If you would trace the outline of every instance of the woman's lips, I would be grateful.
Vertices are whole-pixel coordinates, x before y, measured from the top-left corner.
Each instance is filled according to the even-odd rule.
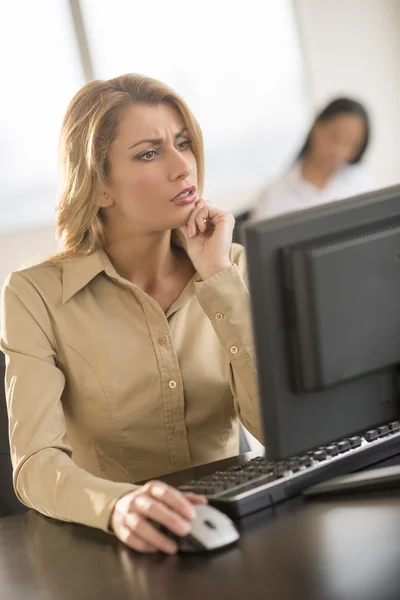
[[[196,199],[196,187],[194,186],[189,187],[191,188],[187,188],[181,192],[170,201],[172,204],[177,205],[187,205],[193,203]]]

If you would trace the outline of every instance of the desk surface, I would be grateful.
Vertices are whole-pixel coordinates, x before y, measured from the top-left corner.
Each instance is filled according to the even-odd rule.
[[[400,600],[400,498],[386,493],[360,498],[306,502],[300,498],[249,516],[239,523],[242,535],[239,545],[215,554],[191,556],[140,555],[126,548],[113,537],[99,531],[72,524],[59,523],[30,511],[26,514],[0,519],[0,600],[116,600],[130,598],[137,600],[233,600],[245,598],[249,600]]]

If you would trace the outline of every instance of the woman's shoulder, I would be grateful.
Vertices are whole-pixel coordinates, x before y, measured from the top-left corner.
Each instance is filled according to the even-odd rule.
[[[367,169],[364,164],[349,164],[342,168],[340,176],[344,183],[352,187],[352,191],[354,188],[354,193],[362,193],[369,190],[373,189],[373,184],[372,179],[369,174]]]
[[[293,195],[298,187],[299,175],[299,164],[295,163],[273,179],[269,183],[263,187],[259,193],[253,214],[254,218],[258,219],[274,217],[290,209],[293,201]]]
[[[18,269],[11,272],[7,278],[3,286],[3,295],[9,290],[15,293],[18,297],[26,299],[39,295],[44,299],[46,298],[55,301],[61,297],[62,288],[63,266],[62,262],[46,259],[27,264],[21,265]]]
[[[299,170],[300,168],[298,163],[295,163],[278,175],[273,178],[268,184],[264,186],[261,193],[268,194],[273,194],[287,188],[293,180],[297,180],[299,177]]]

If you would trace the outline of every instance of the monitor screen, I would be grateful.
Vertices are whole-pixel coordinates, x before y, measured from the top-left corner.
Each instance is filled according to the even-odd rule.
[[[248,265],[254,332],[265,443],[269,458],[278,460],[293,456],[399,417],[397,378],[400,352],[400,185],[385,189],[259,222],[249,222],[244,231]]]

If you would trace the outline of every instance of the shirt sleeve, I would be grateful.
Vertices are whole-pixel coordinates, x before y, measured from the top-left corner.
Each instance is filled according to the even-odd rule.
[[[113,482],[97,477],[78,467],[72,460],[72,449],[67,436],[61,397],[65,383],[64,375],[56,365],[57,358],[51,322],[43,300],[31,283],[21,273],[12,273],[2,290],[2,332],[1,347],[6,355],[6,390],[14,489],[21,502],[47,516],[66,521],[75,522],[109,531],[109,522],[114,505],[118,498],[138,487],[132,484]]]
[[[236,412],[243,424],[257,440],[263,443],[260,422],[259,399],[256,367],[252,333],[249,292],[246,283],[246,273],[243,247],[237,263],[205,280],[195,283],[197,297],[200,304],[210,320],[219,339],[226,352],[230,367],[230,384],[234,398]]]

